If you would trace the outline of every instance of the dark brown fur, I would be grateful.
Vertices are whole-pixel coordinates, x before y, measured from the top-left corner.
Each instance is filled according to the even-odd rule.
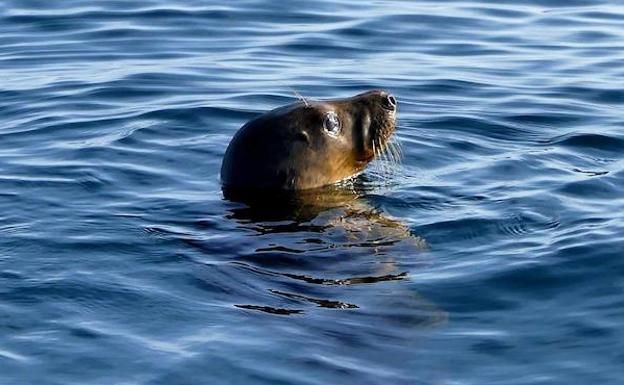
[[[300,190],[314,188],[335,183],[360,173],[371,160],[382,150],[395,128],[396,101],[386,91],[372,91],[349,98],[323,101],[300,102],[270,111],[247,123],[237,132],[226,150],[221,169],[221,177],[224,188],[239,190]],[[342,127],[336,136],[329,134],[323,127],[324,120],[331,111],[335,112]],[[389,97],[395,103],[391,110],[388,105]]]

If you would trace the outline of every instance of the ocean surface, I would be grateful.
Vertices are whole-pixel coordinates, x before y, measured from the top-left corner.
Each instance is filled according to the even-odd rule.
[[[624,3],[617,0],[390,1],[62,0],[3,0],[0,4],[0,385],[383,384],[623,384],[624,371]],[[296,92],[310,99],[337,98],[379,88],[393,92],[399,103],[397,136],[404,152],[401,165],[378,161],[351,186],[360,192],[346,203],[305,212],[252,207],[224,199],[219,182],[220,163],[229,140],[242,124],[266,111],[298,100]]]

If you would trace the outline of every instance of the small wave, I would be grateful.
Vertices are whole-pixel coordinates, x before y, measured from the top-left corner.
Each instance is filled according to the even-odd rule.
[[[559,145],[565,147],[588,150],[595,150],[603,152],[611,152],[619,154],[624,154],[624,139],[613,135],[590,133],[573,133],[557,137],[550,140],[547,144],[550,145]]]
[[[556,191],[567,196],[573,196],[582,199],[586,199],[591,196],[591,200],[602,200],[619,199],[622,195],[622,191],[621,187],[604,177],[600,178],[595,178],[567,183],[557,189]]]
[[[505,141],[532,141],[539,137],[541,134],[532,131],[525,127],[520,127],[514,125],[499,123],[489,119],[480,117],[464,116],[448,116],[444,117],[438,117],[434,120],[422,122],[420,125],[427,129],[457,131],[467,134],[468,133],[488,138],[490,141],[494,139]]]

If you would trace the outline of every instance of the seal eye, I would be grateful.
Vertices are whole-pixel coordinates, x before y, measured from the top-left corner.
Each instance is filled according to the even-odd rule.
[[[323,123],[323,127],[325,131],[329,134],[333,136],[336,136],[340,130],[340,121],[336,113],[334,112],[328,112],[325,116]]]

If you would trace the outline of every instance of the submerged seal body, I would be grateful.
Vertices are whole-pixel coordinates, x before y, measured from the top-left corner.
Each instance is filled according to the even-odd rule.
[[[384,149],[395,128],[397,100],[387,92],[376,90],[357,95],[349,98],[320,101],[303,101],[275,109],[252,120],[239,129],[231,141],[226,151],[221,168],[221,180],[225,191],[289,191],[310,189],[332,184],[356,175],[361,172],[370,161]]]

